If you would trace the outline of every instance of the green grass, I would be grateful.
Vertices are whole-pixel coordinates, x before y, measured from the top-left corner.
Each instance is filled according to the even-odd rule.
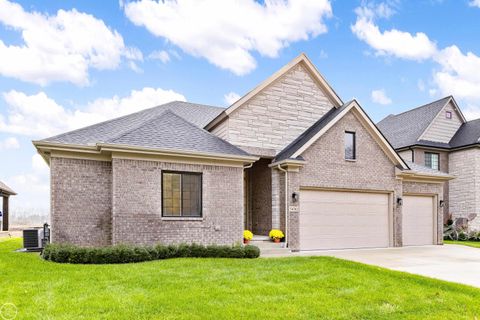
[[[444,240],[444,243],[447,244],[454,244],[468,246],[478,248],[480,248],[480,241],[458,241],[448,240]]]
[[[22,246],[19,239],[0,240],[0,306],[4,303],[14,303],[18,308],[18,319],[267,319],[471,319],[480,316],[480,290],[474,288],[425,278],[327,257],[304,257],[269,259],[175,259],[124,265],[70,265],[45,262],[36,254],[16,253],[12,251]]]

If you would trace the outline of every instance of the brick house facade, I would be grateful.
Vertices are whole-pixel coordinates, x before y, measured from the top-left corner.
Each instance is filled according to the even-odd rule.
[[[358,221],[359,230],[364,227],[356,214],[357,210],[375,224],[372,214],[378,214],[378,219],[389,223],[382,225],[390,246],[403,246],[402,230],[412,226],[402,225],[402,198],[408,194],[434,199],[430,213],[433,225],[441,225],[441,210],[437,203],[443,199],[443,185],[451,176],[408,166],[384,138],[355,100],[344,104],[303,53],[227,109],[176,102],[54,137],[34,142],[36,148],[51,166],[51,195],[52,241],[88,246],[101,246],[123,243],[147,244],[168,243],[236,244],[242,242],[242,231],[247,228],[260,235],[266,235],[271,228],[285,230],[288,247],[292,250],[306,249],[304,232],[309,226],[306,216],[306,201],[302,201],[304,190],[314,190],[320,200],[324,191],[344,192],[348,201],[338,203],[339,215],[348,215],[345,221]],[[346,159],[344,135],[349,132],[354,133],[355,159]],[[190,192],[182,174],[200,176],[200,189]],[[358,200],[370,194],[388,200],[371,208]],[[175,173],[180,185],[165,186],[164,173]],[[190,206],[193,200],[202,208],[194,216],[183,215]],[[177,209],[178,202],[181,208],[178,216],[168,216],[167,204]],[[323,217],[322,205],[318,205],[313,218]],[[442,237],[438,234],[432,235],[431,243],[442,243]],[[318,234],[325,232],[324,226],[312,224]],[[342,223],[332,226],[334,235],[340,232]],[[350,207],[356,200],[360,207]],[[309,240],[312,247],[316,240]]]

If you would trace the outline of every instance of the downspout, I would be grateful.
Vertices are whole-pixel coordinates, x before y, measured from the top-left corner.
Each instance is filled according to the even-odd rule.
[[[277,167],[279,170],[285,173],[285,247],[288,247],[288,171],[282,168],[281,167],[280,163]]]
[[[244,208],[244,214],[245,216],[244,225],[245,223],[244,228],[248,227],[249,223],[250,223],[249,218],[250,213],[249,210],[249,196],[250,195],[246,194],[244,196],[246,200],[244,203],[244,205],[246,201],[246,208]],[[249,164],[243,166],[243,182],[245,182],[245,169],[247,169],[252,168],[253,164],[253,162]],[[249,188],[247,188],[247,191],[251,189]],[[244,189],[245,191],[245,186]]]

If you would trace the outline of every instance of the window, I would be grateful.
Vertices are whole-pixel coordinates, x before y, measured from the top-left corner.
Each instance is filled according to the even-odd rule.
[[[202,173],[170,172],[166,172],[162,172],[162,216],[167,217],[202,217]]]
[[[425,152],[425,166],[435,170],[439,170],[439,154],[437,153],[433,153]]]
[[[355,132],[350,132],[346,131],[345,134],[345,159],[348,160],[355,160],[356,158],[356,141]]]
[[[448,119],[452,119],[452,112],[450,111],[446,111],[446,118]]]

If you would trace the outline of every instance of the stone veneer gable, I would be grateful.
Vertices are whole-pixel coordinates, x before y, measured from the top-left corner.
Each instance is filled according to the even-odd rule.
[[[261,148],[279,152],[331,109],[333,105],[319,86],[302,64],[298,64],[280,78],[268,86],[247,102],[231,113],[228,118],[214,128],[212,132],[233,144],[239,146]]]

